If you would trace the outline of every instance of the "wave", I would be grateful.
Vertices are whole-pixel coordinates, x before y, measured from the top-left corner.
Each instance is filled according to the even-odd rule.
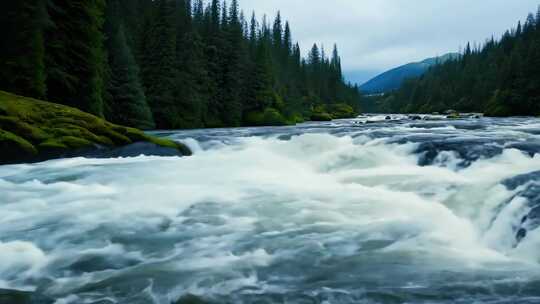
[[[436,128],[426,127],[411,135],[405,131],[419,128],[400,122],[393,126],[342,129],[328,125],[322,134],[319,125],[307,125],[305,130],[269,128],[266,134],[249,135],[254,129],[244,130],[241,136],[232,136],[228,130],[173,133],[167,135],[181,137],[196,153],[188,158],[142,156],[133,158],[97,159],[72,158],[35,164],[0,167],[0,261],[0,288],[31,290],[66,303],[170,303],[188,294],[201,296],[208,301],[250,303],[265,299],[271,303],[286,299],[298,303],[309,298],[344,304],[362,300],[368,302],[387,297],[420,303],[431,293],[451,294],[460,281],[471,289],[469,296],[483,299],[504,298],[519,289],[530,297],[537,297],[539,292],[525,288],[540,275],[539,187],[540,157],[504,143],[504,130],[497,133],[502,142],[498,153],[484,152],[470,156],[478,142],[459,139],[472,137],[465,132],[487,132],[483,129]],[[424,146],[438,137],[442,145],[434,148]],[[502,285],[499,294],[489,288]]]

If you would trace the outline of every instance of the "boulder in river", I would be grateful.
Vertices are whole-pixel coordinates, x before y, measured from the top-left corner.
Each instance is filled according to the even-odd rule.
[[[520,226],[515,227],[516,240],[519,244],[527,236],[530,231],[540,228],[540,186],[538,182],[540,181],[540,171],[535,171],[529,173],[516,176],[505,180],[501,183],[509,190],[518,192],[507,202],[509,202],[516,197],[519,197],[527,200],[527,209],[525,214],[521,220]]]

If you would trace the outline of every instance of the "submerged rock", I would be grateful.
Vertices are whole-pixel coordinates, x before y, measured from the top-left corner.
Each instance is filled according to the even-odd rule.
[[[170,140],[154,137],[146,134],[140,130],[113,124],[95,116],[70,107],[19,96],[0,91],[0,164],[6,164],[26,162],[34,162],[63,157],[108,155],[127,156],[135,156],[140,154],[151,155],[190,155],[191,152],[187,146]]]
[[[418,146],[414,152],[420,155],[418,163],[421,166],[432,166],[442,152],[454,152],[460,161],[459,166],[462,167],[467,167],[475,161],[481,158],[490,158],[499,155],[503,152],[503,148],[497,145],[493,145],[491,140],[479,138],[473,139],[466,139],[438,138],[424,138],[418,145]]]

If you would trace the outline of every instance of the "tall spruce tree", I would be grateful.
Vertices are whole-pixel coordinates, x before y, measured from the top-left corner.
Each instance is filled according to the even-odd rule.
[[[164,0],[158,0],[155,15],[150,24],[144,39],[144,48],[142,52],[142,60],[141,65],[143,82],[148,102],[152,110],[155,121],[158,128],[174,128],[181,127],[181,123],[179,120],[179,110],[176,104],[175,91],[176,86],[175,81],[177,75],[176,70],[176,31],[173,14],[173,5],[170,1]]]
[[[46,33],[46,52],[45,60],[47,68],[47,95],[50,100],[76,107],[99,116],[103,116],[104,77],[106,58],[103,45],[104,39],[102,28],[104,18],[105,0],[49,0],[48,11],[54,26],[49,27]]]
[[[241,99],[241,92],[243,88],[244,80],[242,76],[244,75],[244,60],[247,55],[243,38],[243,32],[239,17],[239,10],[237,0],[232,0],[230,8],[229,16],[222,25],[224,30],[225,41],[223,53],[224,57],[223,101],[224,105],[222,116],[222,120],[226,126],[240,126],[242,122],[242,114],[243,108]]]
[[[108,51],[108,61],[110,69],[110,75],[108,82],[107,90],[110,95],[110,105],[111,121],[125,125],[145,129],[151,129],[155,127],[152,113],[148,105],[139,76],[139,70],[133,54],[127,42],[124,23],[120,14],[121,10],[120,3],[116,0],[109,0],[107,6],[107,23],[106,27],[108,39],[106,44]]]
[[[177,47],[176,51],[177,57],[177,70],[176,89],[175,93],[179,110],[179,120],[181,128],[191,128],[204,127],[204,122],[207,109],[208,97],[205,89],[208,83],[204,50],[205,47],[199,34],[195,31],[193,23],[198,21],[192,19],[191,14],[192,8],[191,1],[181,0],[177,0]],[[202,8],[197,8],[200,4],[196,4],[195,11]]]
[[[25,95],[38,98],[44,98],[46,94],[46,81],[44,41],[44,30],[48,22],[48,18],[45,0],[18,0],[16,1],[1,1],[0,6],[2,13],[0,16],[0,28],[3,42],[0,48],[0,62],[4,63],[0,69],[0,88],[6,90]]]
[[[120,123],[143,128],[152,128],[152,117],[158,128],[188,128],[275,124],[301,121],[312,116],[314,109],[330,109],[337,103],[344,103],[355,108],[359,99],[358,89],[344,83],[337,47],[329,60],[315,44],[306,61],[302,58],[299,45],[293,42],[290,25],[277,14],[272,27],[264,16],[260,24],[254,14],[248,24],[238,6],[238,1],[211,0],[206,5],[204,0],[107,0],[107,7],[104,0],[21,0],[1,2],[0,8],[7,13],[0,17],[0,26],[9,45],[1,50],[0,88],[31,96],[42,97],[47,94],[48,99],[77,107]],[[533,32],[532,20],[523,26],[522,33],[534,36],[537,25],[536,19]],[[510,51],[515,42],[510,33],[506,42]],[[524,87],[523,81],[513,80],[514,87]],[[102,27],[104,8],[107,8],[105,28]],[[525,47],[520,54],[536,52]],[[47,42],[43,51],[43,34]],[[523,74],[535,74],[532,69]]]

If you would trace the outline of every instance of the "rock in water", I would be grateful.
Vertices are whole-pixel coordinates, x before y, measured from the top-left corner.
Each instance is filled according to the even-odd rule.
[[[536,171],[527,174],[519,175],[501,182],[509,190],[513,191],[521,187],[525,187],[523,189],[517,192],[515,196],[510,199],[510,201],[516,197],[526,198],[528,210],[521,220],[521,224],[517,228],[516,237],[517,243],[521,242],[525,238],[526,238],[529,232],[540,227],[540,171]]]

